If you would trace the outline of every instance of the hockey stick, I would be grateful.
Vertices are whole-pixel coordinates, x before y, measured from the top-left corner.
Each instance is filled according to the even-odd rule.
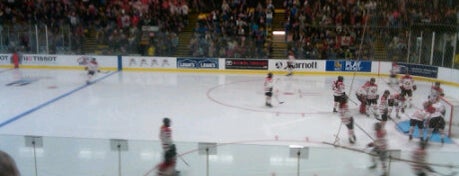
[[[356,126],[361,130],[373,141],[375,141],[375,139],[366,131],[359,125],[354,121],[354,125]]]
[[[333,145],[339,145],[339,140],[340,140],[339,136],[343,122],[341,120],[340,125],[338,129],[338,131],[335,135],[334,134],[335,138]]]
[[[454,171],[448,174],[437,172],[439,171],[431,170],[431,172],[441,176],[456,176],[457,175],[457,171]]]
[[[188,163],[187,161],[186,163],[186,159],[185,161],[181,155],[179,155],[180,160],[181,159],[183,163],[189,167],[191,167]]]
[[[389,119],[393,122],[394,122],[398,129],[404,133],[408,133],[410,131],[404,131],[403,129],[396,120],[390,117],[387,119]]]
[[[283,104],[285,102],[281,100],[280,101],[279,95],[278,97],[279,93],[279,90],[276,90],[276,92],[274,96],[276,100],[279,104]]]

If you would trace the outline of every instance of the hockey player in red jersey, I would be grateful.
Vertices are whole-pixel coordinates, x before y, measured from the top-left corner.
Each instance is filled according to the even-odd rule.
[[[345,89],[344,80],[343,76],[338,76],[337,80],[333,81],[332,88],[334,97],[334,101],[333,112],[337,112],[337,108],[341,100],[341,99],[345,98],[343,97],[345,94]]]
[[[402,97],[405,97],[406,101],[405,103],[406,107],[411,107],[412,105],[412,99],[413,91],[415,91],[417,87],[416,86],[414,83],[414,80],[410,74],[406,73],[400,80],[400,87],[401,93],[400,93]]]
[[[172,131],[171,126],[170,128],[171,123],[170,119],[166,117],[167,118],[163,118],[163,124],[160,128],[160,132],[159,136],[163,151],[164,152],[168,151],[171,145],[173,145],[172,136]]]
[[[380,122],[376,122],[374,126],[375,134],[376,137],[374,141],[368,144],[369,147],[373,147],[372,152],[372,163],[373,163],[369,168],[374,170],[377,166],[377,160],[378,158],[380,162],[383,170],[383,174],[380,176],[386,176],[387,174],[386,166],[387,152],[387,142],[386,135],[387,133],[383,126]]]
[[[273,90],[273,75],[270,71],[270,73],[268,73],[266,78],[265,79],[264,83],[265,95],[265,105],[268,107],[272,107],[271,100],[272,102]]]
[[[348,99],[347,95],[344,94],[340,100],[339,103],[339,108],[338,110],[341,120],[342,123],[345,124],[348,130],[348,138],[350,143],[353,144],[356,142],[356,137],[354,133],[354,120],[352,115],[349,110],[348,103]]]

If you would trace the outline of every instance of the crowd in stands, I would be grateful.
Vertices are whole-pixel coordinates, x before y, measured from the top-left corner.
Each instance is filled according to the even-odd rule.
[[[36,24],[40,30],[46,26],[49,44],[49,46],[58,46],[63,45],[62,41],[69,40],[67,46],[71,46],[72,51],[82,52],[83,41],[94,34],[98,45],[107,45],[108,49],[102,54],[121,54],[138,53],[144,55],[166,55],[173,54],[175,48],[178,42],[178,34],[187,23],[189,8],[186,0],[112,0],[108,1],[102,0],[78,0],[74,1],[70,0],[9,0],[11,1],[0,1],[0,24],[3,24],[1,34],[8,34],[1,40],[2,44],[11,45],[16,49],[26,52],[33,51],[34,42],[29,42],[35,35],[33,28]],[[68,35],[70,39],[64,38],[60,34],[64,33]],[[55,47],[50,47],[50,53],[54,53]],[[11,32],[21,34],[19,38],[17,35],[11,35]],[[156,26],[153,28],[149,28],[143,29],[144,26]],[[64,26],[68,26],[68,31],[64,31]],[[7,32],[6,27],[10,28]]]
[[[454,1],[448,0],[419,1],[415,0],[399,0],[395,1],[379,0],[284,0],[284,7],[288,15],[286,21],[286,29],[292,36],[292,41],[290,47],[295,53],[298,58],[326,59],[343,58],[350,58],[371,59],[374,54],[374,41],[379,38],[385,45],[390,56],[399,54],[406,53],[408,36],[407,28],[419,23],[430,24],[457,25],[459,17],[459,12]]]
[[[273,0],[223,0],[219,1],[205,0],[72,0],[10,0],[0,2],[0,46],[7,46],[27,52],[33,50],[35,43],[30,35],[34,30],[30,25],[36,25],[41,29],[46,26],[48,33],[50,53],[56,53],[61,46],[68,47],[77,54],[82,54],[84,40],[94,36],[98,45],[107,46],[102,54],[132,54],[164,56],[174,55],[180,41],[178,36],[187,25],[194,25],[193,36],[189,44],[189,56],[201,57],[269,58],[272,52],[272,40],[273,18],[276,14],[275,8],[285,9],[285,21],[275,23],[282,23],[286,32],[287,50],[295,53],[297,59],[321,59],[350,58],[371,59],[374,54],[374,42],[377,38],[385,44],[389,56],[404,54],[409,49],[407,32],[411,26],[418,24],[457,25],[459,21],[459,3],[452,0],[433,0],[429,1],[407,0],[388,1],[384,0],[284,0],[281,7],[273,5]],[[201,13],[196,24],[189,24],[188,13]],[[10,31],[24,31],[12,35]]]

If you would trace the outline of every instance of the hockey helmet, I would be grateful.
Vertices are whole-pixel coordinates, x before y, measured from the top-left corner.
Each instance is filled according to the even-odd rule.
[[[386,95],[390,95],[390,91],[389,90],[385,90],[384,93]]]
[[[343,81],[344,80],[343,76],[338,76],[338,81]]]
[[[371,83],[375,83],[375,81],[376,83],[375,78],[371,78],[370,81]]]
[[[166,117],[164,118],[163,119],[163,124],[167,126],[171,125],[170,124],[170,119]]]
[[[341,96],[339,103],[342,104],[346,104],[348,101],[348,97],[345,93],[343,96]]]
[[[272,78],[273,77],[273,73],[271,72],[270,71],[267,75],[268,78]]]
[[[378,130],[382,129],[382,124],[380,122],[376,122],[374,125],[374,130]]]

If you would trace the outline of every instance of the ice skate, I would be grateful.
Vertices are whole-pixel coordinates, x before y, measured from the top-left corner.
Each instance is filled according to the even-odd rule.
[[[356,140],[356,139],[355,135],[351,135],[353,136],[349,137],[349,142],[352,144],[354,144]]]
[[[409,138],[410,142],[411,141],[413,137],[410,133]]]
[[[268,107],[272,107],[271,103],[266,103],[267,108]]]
[[[377,165],[375,164],[372,165],[367,168],[371,169],[375,169]]]
[[[443,147],[444,142],[444,138],[441,138],[441,144]]]
[[[338,112],[335,107],[334,109],[333,107],[333,112],[336,113]]]

